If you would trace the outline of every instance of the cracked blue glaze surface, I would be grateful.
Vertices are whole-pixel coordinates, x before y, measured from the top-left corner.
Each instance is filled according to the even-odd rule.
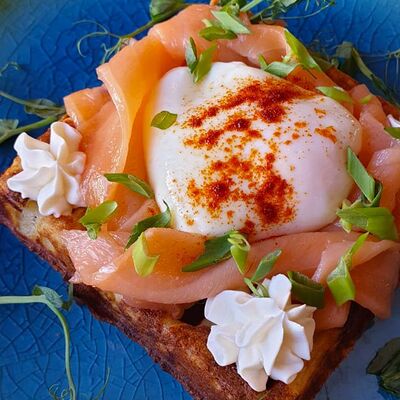
[[[8,70],[0,79],[0,89],[22,97],[45,97],[58,101],[69,92],[97,84],[95,68],[102,56],[97,51],[100,42],[95,40],[83,46],[88,57],[80,58],[74,45],[78,37],[92,30],[89,25],[73,25],[77,21],[90,18],[102,23],[114,32],[126,33],[148,20],[147,1],[109,0],[82,0],[78,1],[56,0],[0,0],[0,68],[8,61],[16,61],[24,67],[22,71]],[[76,306],[66,315],[70,324],[73,345],[72,356],[72,368],[81,399],[88,399],[95,395],[104,382],[109,367],[111,372],[104,398],[116,400],[135,400],[152,399],[167,400],[190,399],[179,384],[150,360],[145,351],[113,327],[95,320],[86,308]],[[43,306],[19,306],[0,306],[0,399],[5,400],[49,399],[48,388],[56,382],[62,388],[66,387],[63,356],[63,336],[55,317]],[[307,43],[318,37],[325,45],[332,46],[346,39],[355,42],[363,52],[377,54],[400,47],[399,23],[400,17],[400,2],[396,0],[338,0],[336,6],[314,18],[303,20],[291,20],[289,24],[292,30]],[[379,393],[375,377],[365,375],[365,367],[377,349],[389,339],[400,334],[400,296],[398,292],[392,319],[378,322],[364,335],[348,358],[332,376],[320,394],[317,400],[379,400],[385,396]],[[29,294],[35,284],[50,286],[65,293],[65,287],[60,278],[47,264],[31,253],[4,227],[0,227],[0,294]],[[0,99],[0,117],[18,117],[24,124],[33,120],[23,114],[21,108]],[[0,170],[6,169],[14,156],[12,140],[0,146]],[[383,74],[384,62],[371,65],[378,73]]]

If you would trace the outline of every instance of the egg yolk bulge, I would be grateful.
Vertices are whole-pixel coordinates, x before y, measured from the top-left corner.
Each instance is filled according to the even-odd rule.
[[[320,229],[334,220],[337,208],[348,195],[353,184],[346,170],[346,150],[349,145],[358,154],[361,144],[361,129],[357,120],[342,106],[334,100],[308,91],[256,68],[250,67],[240,62],[222,63],[213,63],[211,70],[200,83],[194,83],[188,67],[179,67],[168,72],[161,80],[146,108],[144,122],[144,148],[148,174],[158,205],[164,210],[164,200],[170,208],[173,216],[172,225],[175,229],[212,236],[220,236],[233,228],[248,233],[253,240],[274,236]],[[152,118],[162,110],[177,114],[177,120],[172,126],[164,130],[151,126]]]

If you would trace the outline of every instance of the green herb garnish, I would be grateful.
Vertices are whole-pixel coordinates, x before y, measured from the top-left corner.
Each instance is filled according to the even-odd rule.
[[[19,127],[19,120],[15,119],[0,119],[0,144],[12,137],[17,135],[23,132],[27,132],[47,126],[53,122],[57,121],[61,116],[65,114],[65,108],[47,99],[42,98],[25,100],[9,94],[3,91],[0,91],[0,96],[9,100],[17,104],[23,105],[25,113],[39,116],[42,120],[23,126]]]
[[[185,51],[186,62],[189,69],[193,76],[193,79],[195,83],[199,82],[208,73],[211,68],[213,55],[216,49],[216,45],[214,44],[198,56],[197,51],[196,45],[193,39],[194,38],[190,38]]]
[[[221,27],[228,31],[230,31],[236,34],[251,34],[250,30],[244,25],[240,19],[233,15],[232,15],[227,11],[222,10],[220,11],[212,11],[213,15],[219,23]]]
[[[177,114],[171,113],[167,111],[162,111],[157,114],[154,117],[151,122],[151,126],[164,130],[168,129],[170,127],[175,123],[177,118]]]
[[[148,276],[152,273],[157,262],[159,258],[159,255],[153,256],[148,255],[148,249],[147,242],[143,231],[139,237],[132,247],[132,258],[134,265],[135,270],[139,276],[144,277]]]
[[[167,203],[164,202],[166,209],[165,211],[156,215],[147,218],[137,223],[133,228],[130,236],[125,248],[129,248],[139,237],[143,232],[152,227],[156,227],[160,228],[169,226],[171,219],[171,213]]]
[[[381,207],[373,207],[369,208],[361,207],[359,208],[348,208],[337,211],[337,216],[345,222],[362,229],[377,236],[380,240],[398,240],[398,235],[393,215],[387,208]]]
[[[103,174],[108,181],[121,184],[128,188],[128,189],[145,197],[150,199],[154,197],[154,193],[150,186],[144,181],[131,174],[117,173],[111,173],[107,174]]]
[[[246,265],[248,254],[250,250],[250,244],[243,235],[238,232],[231,232],[228,238],[228,241],[231,245],[230,251],[233,258],[237,266],[240,273],[243,274],[246,272]]]
[[[393,138],[398,139],[400,139],[400,127],[384,127],[385,131],[390,134]]]
[[[227,30],[220,26],[216,26],[212,25],[213,26],[207,26],[204,28],[199,32],[199,36],[209,41],[219,40],[222,39],[235,39],[237,36],[234,32]]]
[[[375,180],[367,171],[363,165],[349,146],[347,149],[347,171],[368,201],[373,202],[376,192],[376,184]]]
[[[31,304],[38,303],[46,305],[56,316],[60,322],[64,333],[65,351],[65,369],[69,387],[67,393],[69,394],[70,400],[76,400],[77,398],[76,388],[74,382],[71,371],[70,360],[70,333],[68,324],[64,316],[60,311],[62,308],[67,309],[69,306],[71,300],[64,301],[58,293],[48,287],[35,286],[31,296],[0,296],[0,305],[9,304]]]
[[[218,263],[231,257],[231,249],[232,245],[229,240],[232,233],[238,233],[235,231],[231,231],[220,237],[210,239],[205,242],[205,250],[203,254],[190,264],[186,266],[181,270],[184,272],[192,272],[197,271]]]
[[[298,272],[290,271],[287,274],[292,284],[292,294],[296,300],[313,307],[322,308],[324,307],[324,297],[325,289],[323,285],[319,283],[312,280],[305,275]]]
[[[316,61],[312,57],[304,45],[289,31],[285,28],[285,36],[287,43],[291,49],[291,53],[287,57],[289,60],[294,55],[299,64],[306,70],[314,69],[320,71],[322,71],[320,67]]]
[[[355,287],[352,279],[350,273],[353,255],[357,252],[364,243],[368,236],[368,233],[364,233],[358,237],[358,238],[350,248],[340,259],[335,269],[328,275],[327,282],[329,288],[334,298],[336,303],[340,306],[350,300],[355,300]]]
[[[381,388],[397,396],[400,396],[400,337],[391,340],[382,348],[377,353],[374,358],[367,367],[367,373],[370,374],[377,375],[379,379],[379,384]]]
[[[282,253],[282,249],[278,249],[263,257],[260,262],[256,270],[251,278],[244,278],[244,281],[251,291],[258,297],[268,297],[268,290],[261,282],[272,270],[275,264]]]
[[[370,94],[366,96],[362,98],[361,98],[359,102],[364,105],[369,103],[372,100],[373,96],[374,95]]]
[[[89,238],[93,240],[97,239],[98,233],[101,227],[112,215],[116,210],[118,206],[115,201],[105,201],[98,206],[94,208],[88,207],[85,214],[79,221],[87,230]]]
[[[79,54],[83,57],[85,57],[82,47],[83,42],[90,39],[99,37],[112,39],[114,43],[110,46],[108,46],[103,42],[101,46],[104,52],[104,54],[101,60],[101,64],[107,61],[129,43],[129,40],[144,32],[156,24],[168,19],[188,5],[181,0],[151,0],[149,9],[151,20],[142,26],[127,34],[121,35],[115,34],[111,32],[103,25],[93,20],[82,20],[77,22],[77,24],[92,24],[98,29],[93,32],[86,34],[79,39],[76,45]]]
[[[284,78],[288,76],[299,64],[298,63],[286,62],[273,62],[267,65],[265,65],[263,61],[261,69],[265,70],[264,71],[279,77]],[[261,67],[261,62],[260,65]]]
[[[335,101],[342,102],[353,103],[353,99],[351,97],[346,91],[339,87],[331,87],[320,86],[315,88],[317,89],[326,96],[331,98],[335,100]]]

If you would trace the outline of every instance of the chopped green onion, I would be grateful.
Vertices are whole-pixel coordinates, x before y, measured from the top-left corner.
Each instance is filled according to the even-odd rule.
[[[264,1],[265,0],[253,0],[243,6],[240,10],[242,12],[246,12],[250,11],[250,10],[258,5]]]
[[[336,211],[337,216],[347,223],[348,223],[362,229],[375,235],[382,240],[397,240],[398,238],[397,230],[394,222],[394,218],[391,212],[387,208],[381,207],[372,207],[368,208],[364,207],[365,208],[349,208]]]
[[[108,181],[118,183],[123,185],[132,191],[141,195],[147,198],[154,198],[154,193],[151,188],[147,183],[133,175],[129,174],[119,173],[109,173],[104,175]]]
[[[263,56],[263,55],[260,54],[258,57],[260,68],[265,71],[268,67],[268,63],[267,62]]]
[[[264,70],[264,71],[270,73],[279,77],[284,78],[288,76],[299,64],[297,63],[274,62],[273,63],[272,61]]]
[[[113,201],[106,201],[101,204],[95,208],[88,207],[85,214],[79,221],[87,230],[88,236],[93,240],[97,239],[97,236],[102,224],[104,224],[112,215],[116,210],[118,206],[117,202]]]
[[[398,139],[400,139],[400,127],[384,127],[385,131],[390,134],[393,138]]]
[[[339,87],[330,87],[318,86],[320,87],[315,87],[326,96],[331,98],[335,100],[335,101],[342,102],[353,103],[353,100],[349,94],[341,88]]]
[[[374,200],[376,187],[375,184],[375,179],[368,173],[363,165],[349,146],[347,149],[347,170],[349,174],[353,179],[368,201],[372,202]]]
[[[292,293],[295,299],[307,305],[319,308],[324,308],[324,295],[325,289],[323,285],[314,281],[301,273],[292,271],[288,271],[287,275],[292,284]]]
[[[137,223],[133,228],[130,236],[125,248],[129,248],[139,237],[143,232],[152,227],[156,227],[160,228],[169,226],[171,219],[171,213],[167,203],[165,201],[166,209],[164,212],[154,215],[143,220]]]
[[[320,67],[316,61],[312,57],[304,45],[289,31],[285,28],[285,36],[287,43],[291,49],[291,53],[295,56],[298,62],[306,69],[314,69],[320,71],[322,71]]]
[[[177,114],[171,113],[167,111],[162,111],[157,114],[154,117],[151,122],[151,126],[164,130],[168,129],[170,127],[175,123],[177,118]]]
[[[227,30],[222,27],[218,26],[209,26],[204,28],[199,32],[199,36],[209,41],[217,40],[222,39],[235,39],[237,36],[234,32]]]
[[[185,56],[187,65],[191,73],[193,73],[196,67],[198,62],[197,53],[197,48],[193,38],[191,37],[190,36],[189,42],[186,46],[185,51]]]
[[[340,306],[350,300],[355,300],[355,286],[350,274],[350,270],[352,266],[352,257],[360,248],[364,243],[368,236],[368,232],[359,236],[355,243],[351,247],[340,259],[335,269],[328,275],[327,282],[329,288],[334,298],[336,303]]]
[[[213,15],[217,20],[220,23],[221,27],[236,34],[250,34],[251,32],[242,22],[240,19],[232,15],[226,11],[211,11]]]
[[[271,252],[262,258],[256,270],[251,278],[251,281],[256,282],[263,280],[271,271],[273,268],[276,262],[282,253],[282,249],[278,249],[272,252]]]
[[[207,75],[211,68],[212,64],[213,55],[216,49],[217,48],[215,44],[214,44],[203,52],[201,53],[195,66],[194,67],[192,74],[193,74],[193,79],[195,83],[199,82]]]
[[[248,254],[250,250],[250,244],[243,235],[238,232],[232,232],[228,238],[228,242],[232,245],[230,249],[231,254],[237,266],[240,273],[243,274],[246,272],[246,265]]]
[[[159,255],[153,256],[148,256],[148,248],[146,239],[144,233],[142,233],[132,247],[132,258],[134,265],[135,270],[139,276],[144,277],[148,276],[152,273],[157,262],[159,258]]]
[[[256,297],[269,297],[269,293],[267,288],[262,284],[257,282],[253,282],[252,280],[248,278],[244,278],[244,281],[251,291]]]
[[[183,272],[192,272],[197,271],[215,264],[227,259],[231,257],[231,249],[232,245],[229,241],[230,236],[232,232],[228,232],[223,236],[207,240],[205,243],[205,250],[203,254],[199,256],[196,260],[182,269]]]
[[[360,104],[364,104],[364,105],[369,103],[372,100],[373,96],[374,95],[370,94],[360,99]]]

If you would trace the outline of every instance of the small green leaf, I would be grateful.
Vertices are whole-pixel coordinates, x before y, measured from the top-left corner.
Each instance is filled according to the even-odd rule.
[[[13,130],[17,128],[19,123],[19,120],[17,119],[0,119],[0,139],[4,134],[5,136],[8,132]]]
[[[166,20],[185,7],[184,0],[151,0],[149,8],[150,14],[152,21],[157,22],[157,23]]]
[[[148,229],[152,227],[157,227],[159,228],[164,227],[168,227],[170,223],[171,219],[171,213],[167,203],[165,201],[164,203],[166,206],[166,210],[163,212],[153,216],[147,218],[139,222],[134,226],[128,241],[125,248],[128,248],[138,239],[140,235]]]
[[[295,299],[307,305],[319,308],[324,308],[324,297],[325,289],[323,285],[312,280],[305,275],[298,272],[292,271],[288,271],[287,275],[292,284],[292,293]]]
[[[256,282],[263,280],[272,270],[276,262],[282,253],[282,249],[276,249],[276,250],[268,254],[262,258],[255,272],[251,278],[251,281]]]
[[[376,185],[375,180],[367,171],[363,165],[349,146],[347,149],[347,170],[350,176],[352,177],[356,184],[362,192],[366,199],[372,202],[375,196],[376,192]]]
[[[59,117],[65,114],[65,107],[61,105],[58,105],[50,100],[41,98],[37,99],[31,99],[25,100],[9,94],[3,91],[0,91],[0,96],[5,98],[13,102],[24,106],[24,111],[28,114],[32,114],[38,116],[42,118],[55,117]]]
[[[63,306],[64,302],[61,296],[54,290],[50,288],[41,286],[35,285],[32,291],[32,294],[36,296],[44,295],[49,302],[54,305],[57,309],[61,309]]]
[[[193,79],[195,83],[199,82],[207,75],[210,70],[212,66],[212,63],[213,55],[216,49],[217,48],[215,44],[214,44],[203,52],[201,53],[195,66],[192,73],[193,75]]]
[[[185,55],[186,63],[191,73],[193,73],[198,63],[197,50],[197,48],[194,40],[191,36],[186,46],[185,51]]]
[[[381,388],[396,396],[400,396],[400,338],[395,338],[390,341],[381,349],[377,353],[374,359],[370,363],[367,369],[367,373],[377,375],[379,378],[379,384]]]
[[[111,173],[107,174],[103,174],[108,181],[118,183],[123,185],[132,191],[141,195],[149,199],[154,198],[154,193],[150,186],[147,183],[133,175],[129,174],[117,173]]]
[[[263,68],[264,71],[279,77],[284,78],[288,76],[299,64],[297,63],[275,62],[273,62],[268,65],[265,69]]]
[[[263,55],[260,54],[258,57],[259,64],[261,69],[265,71],[268,67],[268,64]]]
[[[250,250],[250,244],[243,235],[236,231],[230,233],[228,238],[228,242],[232,245],[230,249],[231,254],[237,266],[240,273],[243,274],[246,272],[246,266],[248,254]]]
[[[327,282],[329,288],[334,298],[336,303],[340,306],[350,300],[355,300],[355,287],[350,274],[350,270],[352,266],[352,257],[360,248],[364,243],[368,236],[368,232],[359,236],[355,243],[351,247],[340,259],[335,269],[328,275]]]
[[[209,41],[211,41],[223,39],[235,39],[237,36],[234,32],[227,30],[222,27],[218,26],[209,26],[204,28],[199,32],[199,36]]]
[[[341,88],[339,87],[328,87],[320,86],[315,88],[317,89],[326,96],[331,98],[336,101],[341,102],[353,103],[353,100],[349,94]]]
[[[398,139],[400,139],[400,127],[384,127],[385,131],[390,134],[393,138]]]
[[[359,102],[364,105],[369,103],[372,100],[373,96],[374,95],[370,94],[366,96],[362,98],[361,98]]]
[[[313,59],[306,48],[292,33],[285,29],[285,36],[287,43],[291,49],[291,53],[295,56],[298,62],[306,69],[314,69],[320,71],[322,71],[320,67],[317,62]]]
[[[230,249],[232,245],[228,240],[232,232],[228,232],[223,236],[207,240],[205,243],[205,250],[203,254],[199,256],[196,260],[182,269],[183,272],[192,272],[197,271],[215,264],[227,259],[231,257]]]
[[[148,248],[146,239],[144,233],[142,233],[132,247],[132,257],[134,265],[135,270],[139,276],[144,277],[148,276],[152,273],[157,262],[159,258],[159,255],[153,256],[148,256]]]
[[[168,129],[170,127],[175,123],[177,118],[177,114],[171,113],[167,111],[162,111],[157,114],[154,117],[151,122],[151,126],[164,130]]]
[[[88,207],[85,214],[79,221],[87,230],[89,238],[93,240],[97,239],[97,236],[102,224],[104,224],[112,215],[116,211],[118,204],[114,201],[106,201],[93,209]]]
[[[346,222],[377,236],[380,240],[397,240],[398,238],[397,230],[394,222],[394,218],[391,212],[387,208],[381,207],[371,207],[369,208],[350,208],[337,211],[337,216]]]
[[[230,31],[236,34],[250,34],[251,32],[243,23],[240,19],[226,11],[220,10],[222,11],[211,11],[213,15],[219,23],[221,27],[228,31]]]

